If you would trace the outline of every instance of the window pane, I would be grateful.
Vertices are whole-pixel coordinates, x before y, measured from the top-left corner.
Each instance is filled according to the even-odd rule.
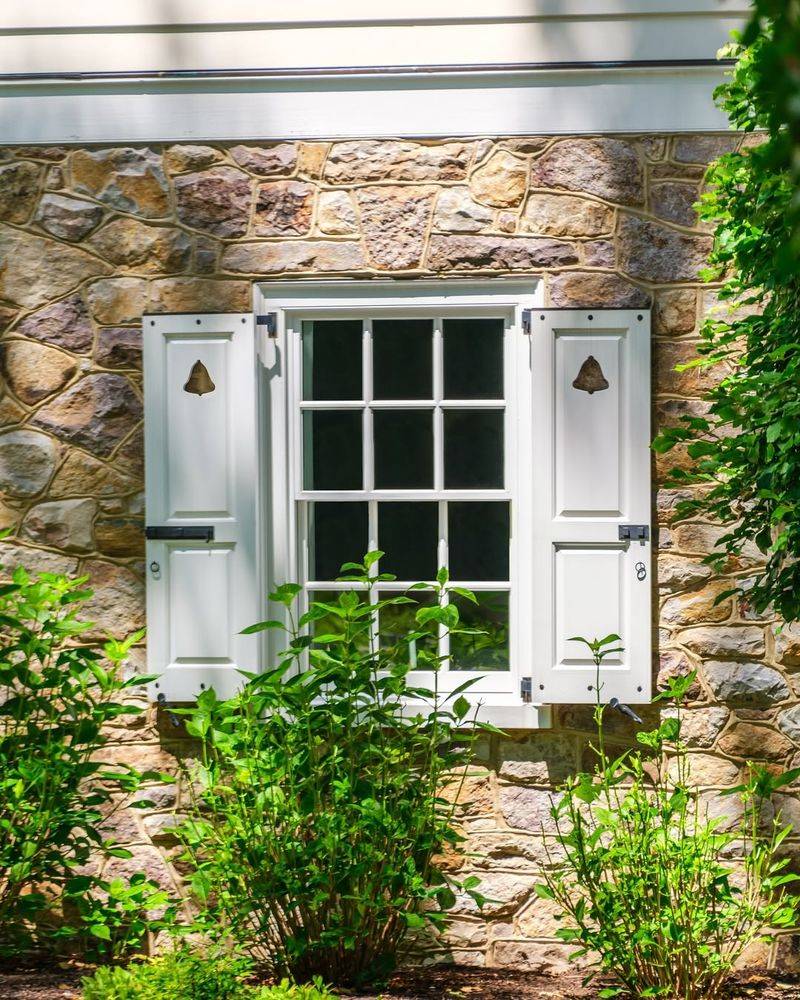
[[[504,410],[452,410],[444,412],[444,433],[445,487],[449,489],[502,488],[504,476]]]
[[[504,502],[449,502],[448,507],[448,528],[449,570],[452,579],[466,581],[507,581],[509,577],[510,505]]]
[[[419,663],[418,654],[423,651],[435,657],[438,651],[437,624],[431,623],[424,627],[418,626],[415,619],[416,611],[423,606],[431,606],[434,602],[434,594],[418,591],[409,595],[417,603],[394,605],[382,609],[379,615],[380,643],[383,648],[397,643],[405,636],[417,631],[425,631],[429,634],[408,644],[409,662],[413,668],[433,669],[435,665],[433,661]],[[383,591],[379,596],[381,600],[397,596]]]
[[[309,504],[309,579],[314,580],[335,580],[340,574],[340,566],[346,562],[360,562],[366,553],[368,545],[368,505],[364,502],[320,502]]]
[[[344,623],[341,617],[332,611],[324,617],[313,622],[310,628],[311,634],[316,638],[327,635],[341,635],[344,630]],[[350,626],[356,649],[364,654],[370,650],[370,616],[365,616]],[[324,591],[309,592],[309,603],[316,602],[336,606],[340,596],[339,592]],[[366,594],[359,594],[361,604],[366,598]]]
[[[400,489],[421,488],[433,488],[433,419],[431,410],[394,410],[390,411],[374,411],[375,486],[379,489],[396,488]]]
[[[303,416],[304,488],[308,490],[357,490],[362,488],[362,411],[304,411]]]
[[[477,606],[463,597],[454,596],[453,601],[458,607],[461,627],[479,630],[484,634],[474,635],[450,635],[451,658],[449,664],[449,670],[482,671],[509,670],[509,592],[479,592],[475,595],[479,602]]]
[[[432,351],[432,320],[377,320],[372,323],[374,380],[373,393],[375,399],[431,399],[433,394]]]
[[[303,398],[307,400],[362,400],[362,322],[358,320],[337,320],[333,321],[304,321],[302,325],[303,371]]]
[[[450,319],[443,322],[444,354],[444,396],[448,399],[460,399],[481,398],[500,399],[504,397],[503,386],[503,342],[504,324],[502,319]]]
[[[378,546],[385,554],[380,563],[381,572],[393,573],[399,580],[411,582],[430,581],[435,579],[438,566],[437,553],[438,531],[438,504],[434,502],[387,502],[378,504]]]

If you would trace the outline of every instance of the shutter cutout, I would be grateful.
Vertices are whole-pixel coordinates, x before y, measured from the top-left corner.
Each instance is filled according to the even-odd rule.
[[[620,524],[649,525],[651,508],[650,467],[650,317],[649,311],[583,311],[545,310],[534,312],[532,327],[533,375],[533,458],[534,520],[533,609],[534,627],[533,698],[545,704],[595,702],[595,668],[585,646],[568,640],[574,635],[593,639],[617,632],[622,638],[625,651],[605,661],[601,677],[603,702],[615,697],[626,703],[645,703],[650,700],[652,655],[650,541],[620,540]],[[572,386],[589,356],[597,360],[609,387],[591,393]]]
[[[160,676],[151,686],[152,697],[171,702],[192,701],[201,690],[213,687],[221,697],[229,697],[243,681],[238,670],[258,671],[258,638],[238,635],[241,629],[259,619],[259,585],[256,534],[257,449],[255,340],[253,318],[251,314],[203,314],[143,317],[147,526],[164,529],[159,534],[179,533],[174,529],[213,528],[214,539],[149,538],[146,549],[148,638],[148,671]],[[215,386],[201,396],[184,389],[199,360]]]

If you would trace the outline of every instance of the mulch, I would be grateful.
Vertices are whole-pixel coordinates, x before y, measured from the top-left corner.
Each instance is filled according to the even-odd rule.
[[[368,997],[349,996],[349,1000],[375,1000],[379,997],[395,1000],[597,1000],[597,989],[582,987],[580,975],[566,974],[553,976],[513,971],[456,967],[406,968],[398,972],[383,990]],[[87,973],[85,969],[65,967],[46,970],[32,969],[0,970],[0,1000],[81,1000],[80,979]],[[749,970],[732,980],[725,1000],[800,1000],[800,976],[759,970]]]

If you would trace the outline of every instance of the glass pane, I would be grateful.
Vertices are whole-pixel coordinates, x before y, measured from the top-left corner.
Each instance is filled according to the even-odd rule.
[[[304,488],[308,490],[357,490],[362,488],[362,411],[304,411],[303,416],[303,457],[304,467],[303,478]]]
[[[378,504],[378,546],[385,554],[380,563],[381,572],[393,573],[399,580],[410,582],[434,581],[438,567],[437,553],[438,531],[438,504],[434,502],[387,502]]]
[[[449,670],[480,671],[509,670],[509,592],[480,592],[475,595],[480,604],[476,605],[464,598],[456,596],[452,600],[458,607],[461,627],[479,630],[483,634],[473,635],[450,635],[451,658],[449,664]]]
[[[433,394],[432,320],[407,320],[377,320],[372,323],[374,380],[373,385],[374,399],[431,399]]]
[[[431,410],[393,410],[389,411],[374,411],[375,485],[378,489],[396,488],[401,489],[419,488],[433,488],[433,419]]]
[[[449,502],[448,507],[448,540],[450,577],[454,580],[471,581],[507,581],[509,577],[510,505],[504,502]]]
[[[362,400],[362,322],[358,320],[304,321],[302,325],[303,371],[303,398],[307,400]]]
[[[324,502],[309,504],[309,579],[314,580],[335,580],[340,574],[340,566],[346,562],[360,562],[366,553],[368,545],[368,505],[364,502]]]
[[[502,488],[504,476],[504,410],[452,410],[444,412],[444,470],[445,488],[452,489]]]
[[[422,629],[416,624],[415,615],[419,607],[433,605],[435,595],[419,591],[408,595],[417,603],[396,605],[383,608],[379,616],[381,647],[394,645],[410,633],[418,631],[427,631],[429,635],[408,643],[409,662],[412,667],[431,669],[436,665],[432,662],[424,663],[418,662],[418,655],[421,650],[434,656],[438,653],[437,627],[436,623],[430,623]],[[381,600],[397,596],[383,591],[380,595]]]
[[[448,399],[462,399],[481,398],[500,399],[504,398],[503,385],[503,342],[504,324],[502,319],[480,319],[448,319],[443,322],[444,354],[444,396]]]
[[[344,623],[341,617],[332,612],[326,616],[314,621],[311,627],[311,634],[316,638],[327,635],[342,635],[344,628]],[[358,626],[351,626],[356,649],[363,654],[370,650],[370,618],[366,616],[359,620]],[[309,593],[309,602],[319,602],[328,605],[337,605],[340,595],[337,591],[316,591]],[[366,594],[359,594],[361,604],[366,598]]]

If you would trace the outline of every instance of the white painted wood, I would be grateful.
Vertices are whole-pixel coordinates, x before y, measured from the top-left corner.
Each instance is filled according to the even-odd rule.
[[[249,314],[197,314],[143,317],[144,363],[146,503],[147,525],[213,525],[214,542],[148,540],[147,549],[148,670],[160,676],[151,687],[152,696],[171,702],[190,701],[203,688],[213,687],[222,696],[230,696],[242,681],[238,669],[259,669],[259,640],[237,634],[260,617],[259,552],[256,527],[258,499],[255,345],[253,316]],[[203,361],[216,388],[201,398],[182,389],[196,360]]]
[[[611,70],[592,72],[525,72],[302,79],[251,79],[173,82],[144,81],[121,83],[0,85],[0,144],[272,140],[401,136],[409,138],[549,134],[727,131],[727,118],[713,103],[712,91],[724,79],[721,67],[661,71]]]
[[[533,593],[532,597],[534,693],[546,703],[595,701],[595,669],[585,648],[569,639],[577,635],[593,640],[614,632],[623,636],[624,653],[607,661],[601,678],[603,701],[615,697],[627,703],[644,703],[650,700],[652,647],[651,627],[650,543],[619,542],[618,525],[650,523],[650,316],[648,310],[590,312],[543,310],[534,315],[533,328]],[[600,362],[610,388],[590,395],[571,385],[584,359],[591,354]]]

